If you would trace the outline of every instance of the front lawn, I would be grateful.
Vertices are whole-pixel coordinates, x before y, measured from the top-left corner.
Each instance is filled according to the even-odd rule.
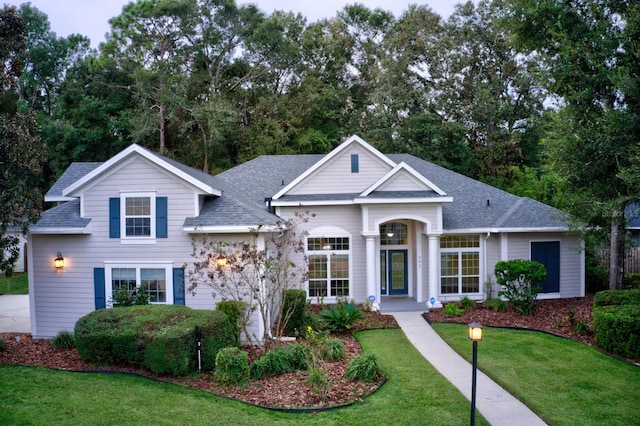
[[[0,274],[0,295],[5,294],[28,294],[28,273],[14,273],[11,277],[7,278],[4,274]]]
[[[419,354],[400,329],[360,331],[357,336],[366,353],[375,353],[381,366],[390,379],[378,391],[361,402],[342,409],[304,413],[288,413],[258,408],[242,403],[218,397],[209,393],[132,376],[89,373],[74,373],[38,368],[0,365],[0,400],[3,408],[0,412],[0,424],[123,424],[199,424],[240,425],[271,424],[346,425],[374,424],[397,425],[463,425],[469,422],[469,402]],[[476,424],[487,425],[486,421],[478,414]]]
[[[539,332],[485,327],[482,341],[478,343],[478,368],[523,402],[550,425],[640,425],[640,368],[608,356],[585,344]],[[458,324],[432,323],[433,327],[440,336],[461,355],[470,361],[472,354],[472,345],[468,338],[467,326]]]

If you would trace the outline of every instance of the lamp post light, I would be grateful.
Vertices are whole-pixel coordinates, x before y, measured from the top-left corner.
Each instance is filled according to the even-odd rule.
[[[469,338],[472,342],[473,346],[472,376],[472,388],[471,409],[471,413],[470,422],[471,426],[475,425],[476,397],[476,389],[477,367],[477,342],[482,339],[482,325],[474,321],[468,325],[469,329]]]

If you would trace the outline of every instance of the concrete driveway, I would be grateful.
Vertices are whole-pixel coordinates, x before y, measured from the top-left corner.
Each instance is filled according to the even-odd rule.
[[[0,295],[0,333],[31,333],[30,320],[29,295]]]

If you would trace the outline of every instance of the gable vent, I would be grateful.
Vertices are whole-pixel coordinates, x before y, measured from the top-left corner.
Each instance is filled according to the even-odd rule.
[[[358,154],[351,154],[351,173],[359,173],[359,158]]]

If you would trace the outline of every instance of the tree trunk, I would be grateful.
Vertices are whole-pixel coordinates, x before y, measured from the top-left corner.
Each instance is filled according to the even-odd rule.
[[[160,143],[159,152],[160,154],[164,154],[165,144],[165,109],[163,104],[159,104],[159,123]]]
[[[624,273],[625,239],[625,221],[624,210],[616,210],[612,212],[611,223],[610,250],[610,265],[609,290],[623,289],[622,288]]]

